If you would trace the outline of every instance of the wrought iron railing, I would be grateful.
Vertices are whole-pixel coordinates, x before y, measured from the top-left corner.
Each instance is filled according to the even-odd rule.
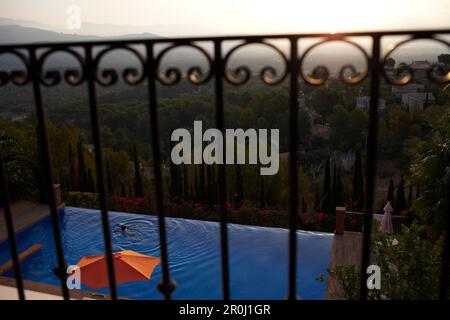
[[[366,270],[369,262],[372,214],[377,157],[378,101],[381,76],[393,85],[405,85],[413,79],[413,71],[406,65],[401,65],[393,72],[386,72],[385,63],[392,51],[410,41],[421,39],[432,39],[449,47],[449,43],[440,37],[450,35],[450,30],[368,32],[358,32],[338,34],[294,34],[258,36],[203,37],[170,39],[164,38],[153,39],[83,42],[48,43],[0,46],[0,55],[11,54],[20,59],[26,71],[0,71],[0,86],[6,85],[9,81],[16,86],[32,85],[36,110],[40,145],[42,151],[46,182],[60,274],[65,274],[65,263],[58,214],[53,192],[52,162],[50,156],[45,112],[42,101],[41,86],[52,87],[63,81],[72,86],[87,85],[93,136],[103,230],[112,299],[117,299],[111,240],[108,217],[108,193],[105,177],[96,89],[96,85],[107,86],[115,84],[120,76],[115,69],[100,70],[100,62],[109,52],[120,49],[128,51],[139,59],[142,69],[126,68],[121,76],[128,85],[135,85],[147,81],[152,146],[154,161],[157,208],[163,277],[159,289],[168,300],[176,286],[170,277],[166,236],[161,167],[161,159],[158,120],[157,82],[169,86],[174,85],[180,81],[183,75],[179,68],[169,68],[161,72],[161,59],[170,51],[179,47],[191,47],[205,57],[209,65],[205,73],[201,67],[196,66],[189,69],[186,75],[187,80],[196,86],[214,80],[217,128],[224,132],[224,82],[238,86],[247,82],[251,75],[250,69],[244,65],[227,71],[227,65],[234,52],[249,44],[260,44],[276,51],[286,66],[280,75],[271,65],[261,69],[260,78],[266,85],[278,85],[286,79],[289,83],[289,178],[290,199],[289,204],[289,286],[288,299],[296,300],[296,272],[297,268],[296,227],[299,197],[299,189],[297,176],[298,114],[299,78],[312,85],[322,85],[330,75],[326,66],[319,65],[310,73],[306,72],[303,66],[306,57],[313,48],[332,41],[340,41],[352,45],[363,54],[368,67],[366,72],[359,72],[351,65],[342,66],[339,79],[348,84],[357,84],[369,77],[370,85],[370,101],[368,134],[366,146],[367,150],[363,246],[361,270]],[[218,187],[221,219],[220,227],[223,299],[230,300],[226,194],[226,165],[220,165]],[[10,207],[7,179],[2,165],[1,175],[2,197],[11,253],[13,259],[19,299],[24,299],[23,287]],[[62,75],[60,71],[44,71],[44,62],[56,52],[63,52],[74,57],[80,65],[80,71],[67,68]],[[440,299],[447,299],[450,243],[450,223],[447,222],[440,280]],[[440,83],[450,82],[450,73],[444,71],[439,64],[430,64],[427,71],[430,80]],[[399,43],[384,56],[381,52],[381,39],[388,36],[408,36],[408,40]],[[298,41],[309,38],[321,38],[321,41],[300,54]],[[349,38],[363,37],[371,39],[371,53]],[[268,42],[272,40],[284,40],[289,42],[289,53],[285,54],[281,49]],[[361,271],[361,299],[367,299],[366,274]],[[69,294],[64,277],[61,277],[61,286],[64,299],[69,299]],[[234,41],[243,41],[225,53],[224,44]],[[156,54],[155,46],[163,44],[169,46]],[[203,48],[203,44],[214,45],[212,54]],[[135,49],[136,45],[143,46],[145,54]]]

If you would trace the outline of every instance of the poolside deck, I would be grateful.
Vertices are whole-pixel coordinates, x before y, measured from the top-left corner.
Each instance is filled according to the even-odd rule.
[[[340,235],[335,234],[333,240],[332,253],[329,266],[332,270],[336,266],[343,266],[354,265],[360,267],[362,247],[362,233],[345,231],[344,234]],[[341,300],[345,299],[343,296],[342,291],[337,281],[334,277],[330,276],[328,278],[327,289],[325,299],[330,300]]]
[[[22,200],[11,203],[11,209],[13,217],[14,228],[16,233],[24,229],[45,217],[50,214],[49,206],[45,205],[35,202],[29,201],[25,201]],[[5,223],[3,208],[0,208],[0,242],[7,239],[8,236],[6,228]]]
[[[23,281],[25,292],[25,298],[28,300],[62,300],[61,287],[59,286],[49,284],[26,280]],[[0,300],[17,300],[18,297],[15,280],[14,278],[2,277],[0,275]],[[73,289],[69,290],[70,300],[110,300],[110,296],[105,294],[91,292],[84,290]],[[127,298],[119,297],[118,300],[128,300]]]

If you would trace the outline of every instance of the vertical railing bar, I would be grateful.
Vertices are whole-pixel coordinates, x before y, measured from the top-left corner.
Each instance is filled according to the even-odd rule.
[[[156,87],[156,67],[154,57],[154,44],[150,42],[151,43],[146,43],[147,61],[148,89],[149,107],[150,121],[151,139],[154,163],[154,172],[156,187],[155,186],[156,200],[156,208],[158,216],[159,229],[160,247],[162,266],[162,273],[163,277],[162,281],[159,285],[159,290],[163,293],[166,300],[170,300],[172,291],[175,289],[175,283],[170,280],[170,275],[168,259],[167,241],[165,220],[163,192],[162,185],[161,160],[158,117]]]
[[[3,157],[0,154],[0,169],[1,191],[2,195],[1,200],[4,211],[7,232],[8,234],[8,239],[10,254],[12,258],[15,275],[16,287],[18,292],[19,300],[25,300],[24,290],[21,271],[20,263],[18,254],[17,250],[17,246],[15,232],[10,203],[10,198],[9,191],[7,174],[4,165]]]
[[[228,248],[227,211],[226,201],[227,203],[226,186],[226,173],[225,158],[226,160],[225,148],[223,148],[222,155],[223,163],[218,166],[219,175],[218,184],[220,219],[221,258],[222,270],[222,282],[223,300],[230,300],[229,277],[229,252]],[[221,40],[214,40],[214,65],[215,87],[216,121],[217,129],[221,131],[222,135],[225,136],[224,104],[223,91],[223,86],[224,64],[222,56],[222,45]]]
[[[107,186],[105,182],[105,171],[103,163],[103,158],[100,131],[100,126],[99,113],[96,92],[95,83],[96,67],[93,61],[92,52],[92,47],[88,45],[84,47],[85,51],[86,63],[85,69],[88,85],[89,105],[91,120],[93,140],[94,144],[95,160],[97,175],[97,183],[99,194],[99,198],[102,222],[107,265],[111,299],[113,300],[117,300],[117,292],[112,249],[112,245],[108,212],[108,193]]]
[[[360,300],[367,300],[366,270],[369,264],[370,256],[370,248],[373,214],[372,210],[373,208],[375,185],[376,165],[377,161],[378,125],[378,110],[379,90],[381,70],[380,55],[380,36],[375,34],[372,38],[373,42],[372,47],[372,56],[370,60],[370,104],[367,142],[366,165],[366,177],[365,200],[364,220],[363,241],[361,262],[360,287]]]
[[[289,186],[290,184],[289,193],[289,289],[288,300],[296,300],[297,296],[296,291],[297,241],[297,222],[298,200],[298,177],[297,162],[298,158],[297,154],[298,136],[298,103],[297,99],[298,95],[298,74],[299,70],[298,51],[298,37],[290,37],[290,55],[289,66],[288,66],[290,74],[290,93],[289,100],[290,105],[289,118]]]
[[[36,49],[30,47],[29,51],[30,55],[30,70],[37,117],[39,141],[41,145],[42,159],[39,159],[45,172],[44,177],[46,185],[50,211],[58,265],[58,272],[57,273],[60,278],[63,298],[67,301],[69,298],[69,292],[66,283],[66,268],[60,229],[60,223],[53,190],[53,172],[49,146],[48,134],[46,122],[46,116],[44,108],[42,104],[42,98],[40,84],[40,69],[36,54]]]
[[[447,214],[446,221],[445,237],[442,252],[442,260],[440,281],[439,298],[442,300],[448,300],[449,275],[450,265],[450,188],[448,188],[446,195],[446,210]]]

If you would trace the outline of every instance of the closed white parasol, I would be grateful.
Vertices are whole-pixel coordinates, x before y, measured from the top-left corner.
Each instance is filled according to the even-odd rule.
[[[384,214],[382,218],[381,223],[379,230],[380,231],[384,233],[393,234],[393,230],[392,217],[391,213],[393,212],[393,209],[389,201],[388,201],[384,208],[383,207],[384,213]]]

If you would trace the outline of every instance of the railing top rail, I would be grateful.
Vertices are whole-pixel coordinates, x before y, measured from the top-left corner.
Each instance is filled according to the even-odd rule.
[[[407,30],[385,31],[371,31],[351,32],[329,33],[320,33],[278,34],[256,35],[211,36],[191,37],[184,37],[172,38],[168,37],[156,38],[127,39],[113,40],[115,39],[103,40],[71,41],[57,42],[41,42],[22,44],[6,44],[0,45],[0,51],[11,49],[24,48],[60,47],[75,46],[82,46],[117,45],[151,43],[170,43],[174,42],[179,43],[186,43],[198,41],[224,41],[243,40],[251,42],[254,41],[259,41],[263,39],[270,39],[313,38],[321,37],[341,39],[340,38],[359,36],[369,36],[374,37],[411,35],[418,38],[431,36],[441,34],[450,34],[450,29],[430,29],[426,30]]]

